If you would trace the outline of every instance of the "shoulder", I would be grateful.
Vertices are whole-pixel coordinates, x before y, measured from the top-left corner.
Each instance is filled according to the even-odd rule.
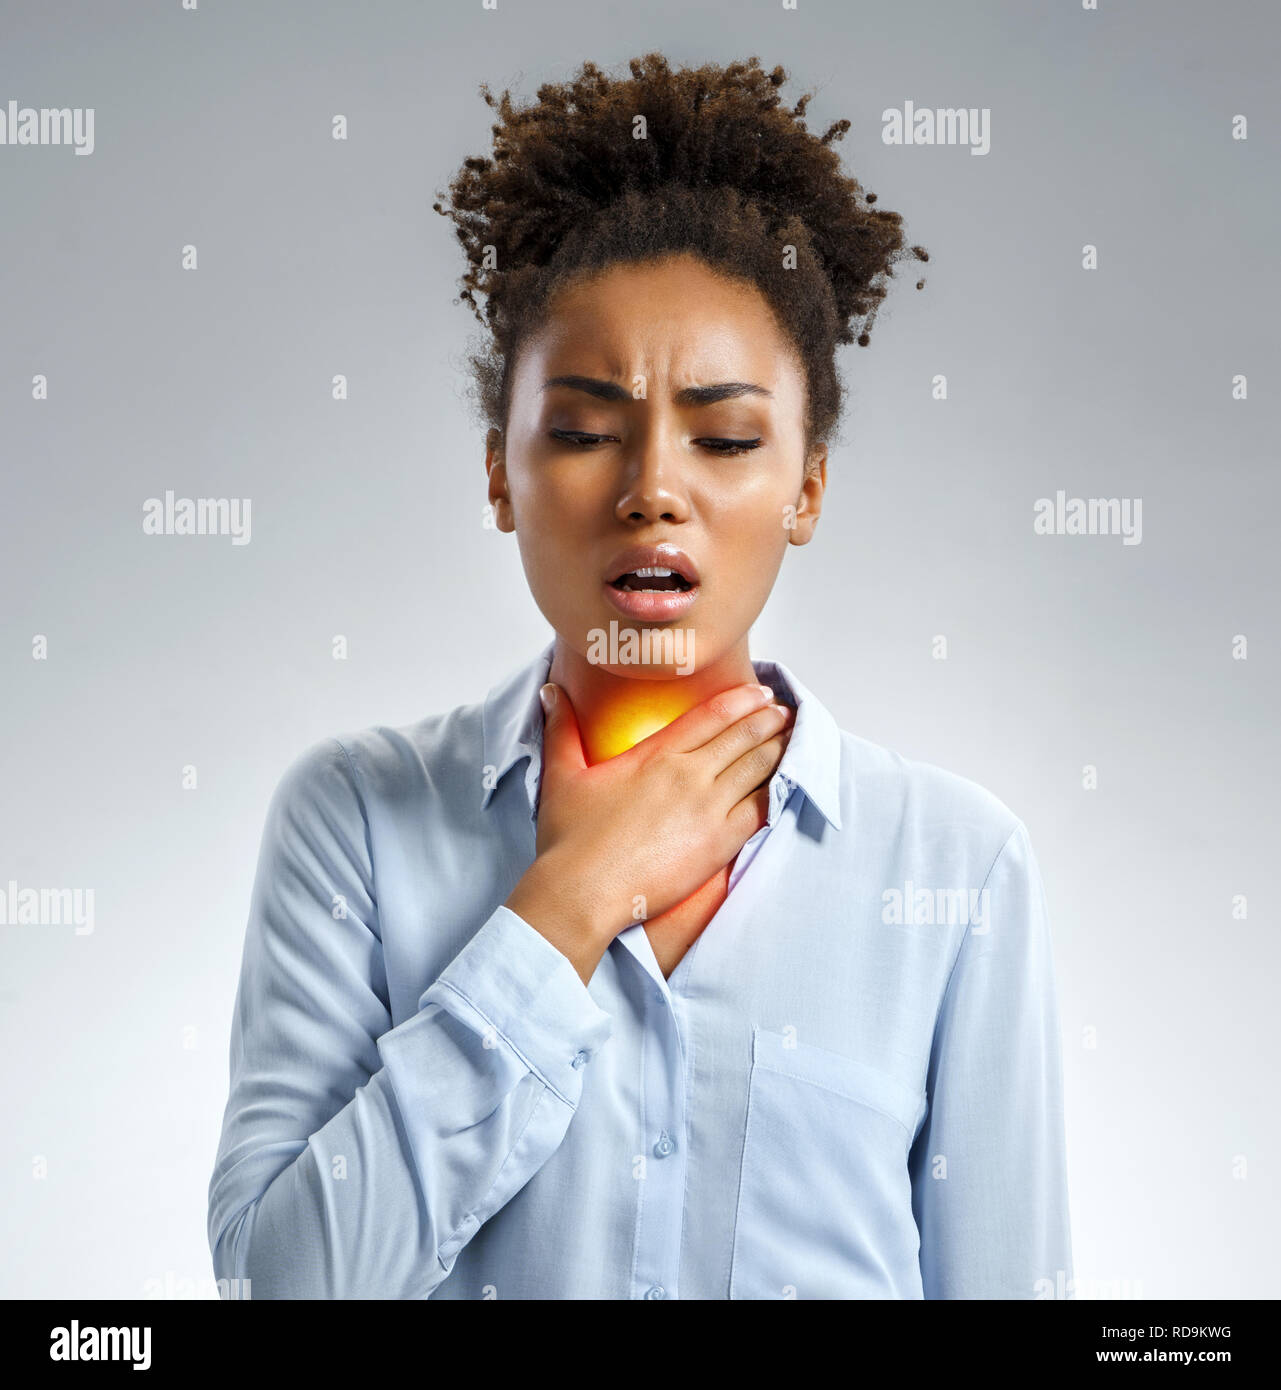
[[[973,780],[843,732],[842,816],[848,796],[854,836],[842,837],[860,872],[869,873],[882,891],[901,896],[902,911],[926,912],[925,920],[982,923],[959,937],[955,946],[977,956],[1011,958],[1046,945],[1048,938],[1048,908],[1039,866],[1024,822],[993,792]],[[1000,934],[987,931],[992,918],[1002,923]]]
[[[401,726],[378,725],[342,732],[312,742],[292,759],[278,782],[274,800],[302,809],[358,811],[367,820],[371,807],[400,804],[427,791],[442,793],[461,785],[480,786],[482,738],[481,731],[482,706],[475,702]]]
[[[875,829],[899,841],[930,847],[937,852],[961,856],[968,861],[994,863],[1009,841],[1027,838],[1022,821],[997,795],[977,782],[937,766],[902,756],[899,752],[842,730],[842,802],[848,802],[854,819],[864,830]]]

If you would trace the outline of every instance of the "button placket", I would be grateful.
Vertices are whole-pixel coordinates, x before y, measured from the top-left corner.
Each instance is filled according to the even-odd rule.
[[[684,1201],[685,1168],[683,1147],[673,1137],[681,1132],[684,1122],[684,1058],[676,1017],[671,1003],[661,988],[647,997],[641,1103],[643,1132],[656,1137],[649,1146],[650,1155],[642,1171],[633,1296],[648,1299],[676,1298]]]

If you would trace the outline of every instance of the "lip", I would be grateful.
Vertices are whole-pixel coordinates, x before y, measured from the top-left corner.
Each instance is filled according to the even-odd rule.
[[[660,622],[680,617],[694,604],[699,591],[697,587],[681,592],[644,592],[620,590],[604,582],[601,587],[608,601],[620,612],[626,616],[643,621]]]
[[[610,562],[602,578],[606,584],[632,570],[647,567],[660,567],[674,570],[694,587],[699,583],[700,577],[697,567],[689,555],[673,543],[664,542],[650,545],[635,545],[618,552]]]
[[[699,571],[692,558],[677,546],[669,542],[631,546],[617,553],[610,562],[602,578],[602,588],[608,601],[623,615],[645,621],[666,621],[682,616],[696,601],[700,586]],[[688,590],[667,592],[622,590],[613,586],[612,580],[629,571],[647,567],[668,568],[681,575],[691,586]]]

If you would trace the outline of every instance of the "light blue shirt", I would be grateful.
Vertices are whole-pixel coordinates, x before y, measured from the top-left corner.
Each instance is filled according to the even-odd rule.
[[[217,1277],[250,1281],[251,1298],[1030,1298],[1060,1296],[1072,1278],[1062,1107],[1060,1039],[1045,896],[1024,825],[977,785],[842,732],[826,709],[779,663],[755,661],[758,676],[798,710],[790,743],[772,782],[768,823],[737,856],[723,906],[665,981],[641,922],[624,927],[585,986],[566,956],[503,903],[533,859],[543,723],[537,692],[549,672],[552,647],[477,703],[399,729],[375,728],[313,745],[285,771],[266,818],[233,1019],[229,1098],[209,1194],[208,1230]]]

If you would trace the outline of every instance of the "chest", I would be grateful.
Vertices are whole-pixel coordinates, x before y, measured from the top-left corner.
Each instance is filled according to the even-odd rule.
[[[687,898],[670,909],[646,922],[645,929],[656,959],[665,978],[669,978],[690,947],[716,914],[727,896],[731,865],[727,865]]]

